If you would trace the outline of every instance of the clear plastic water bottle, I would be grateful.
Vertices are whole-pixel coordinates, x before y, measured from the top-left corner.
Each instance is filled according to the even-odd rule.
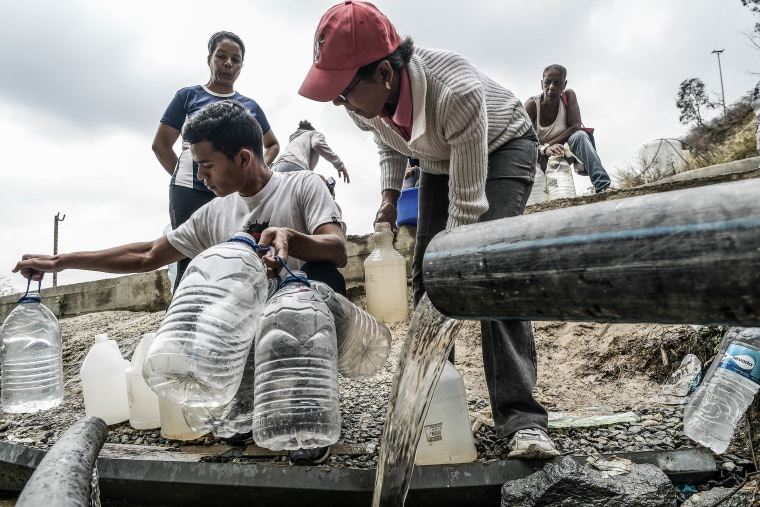
[[[258,445],[273,450],[290,450],[323,447],[337,442],[341,429],[339,404],[336,335],[333,318],[325,302],[312,289],[303,273],[296,271],[282,282],[279,289],[268,302],[263,312],[261,329],[255,343],[255,364],[253,438]]]
[[[333,315],[337,337],[338,369],[339,373],[348,378],[363,378],[372,376],[383,366],[390,353],[392,335],[387,326],[340,294],[336,293],[327,284],[316,282],[311,282],[313,290],[322,297]]]
[[[717,454],[722,454],[727,449],[739,420],[753,400],[760,386],[760,328],[736,328],[730,328],[724,337],[721,349],[724,353],[718,357],[706,375],[703,384],[692,396],[684,412],[684,433],[693,440],[709,448]]]
[[[109,425],[120,423],[129,419],[129,405],[126,372],[129,362],[124,360],[116,342],[109,339],[106,334],[99,334],[94,337],[94,343],[83,360],[80,370],[80,377],[86,417],[95,416],[101,418]]]
[[[3,412],[12,413],[26,413],[50,409],[59,405],[64,396],[61,333],[58,320],[52,312],[42,304],[39,289],[42,282],[38,282],[37,290],[29,290],[30,278],[26,293],[18,301],[17,307],[9,314],[0,330],[0,355],[1,385],[0,404]]]
[[[550,200],[561,198],[571,198],[576,197],[575,187],[572,174],[573,172],[572,166],[561,156],[553,157],[549,158],[546,169],[546,184]]]
[[[549,200],[546,176],[543,170],[537,165],[536,168],[533,186],[529,197],[526,206],[541,203]]]
[[[214,436],[220,438],[230,438],[237,435],[252,432],[252,427],[254,404],[255,355],[252,347],[245,365],[243,376],[237,392],[231,401],[221,406],[183,406],[182,411],[185,421],[191,429],[197,432],[211,431]]]
[[[176,403],[193,406],[220,406],[229,402],[238,390],[243,374],[244,366],[256,334],[267,293],[266,267],[256,253],[257,246],[252,236],[245,233],[238,233],[226,242],[212,247],[198,255],[188,266],[150,348],[143,367],[143,377],[154,392]]]
[[[368,313],[383,322],[397,322],[405,320],[408,315],[407,276],[406,261],[404,257],[393,248],[393,236],[389,223],[375,223],[375,231],[373,238],[375,245],[374,249],[364,261],[365,279],[365,287]]]

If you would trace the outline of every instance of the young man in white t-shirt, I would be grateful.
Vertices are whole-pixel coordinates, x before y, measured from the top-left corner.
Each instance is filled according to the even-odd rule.
[[[189,143],[193,160],[199,164],[198,175],[218,197],[199,209],[184,223],[166,235],[152,241],[133,243],[97,251],[44,255],[24,254],[12,271],[40,280],[45,272],[59,272],[65,269],[78,269],[117,273],[147,272],[188,257],[192,258],[207,248],[225,241],[236,232],[244,231],[253,235],[261,247],[270,247],[262,259],[269,268],[277,271],[281,266],[278,256],[284,260],[290,268],[303,270],[310,279],[325,283],[345,296],[345,282],[338,269],[346,264],[345,226],[338,208],[321,178],[312,172],[274,173],[264,161],[261,128],[251,114],[237,101],[225,100],[207,106],[183,127],[183,138]],[[291,463],[308,465],[322,463],[330,452],[328,448],[291,451]]]

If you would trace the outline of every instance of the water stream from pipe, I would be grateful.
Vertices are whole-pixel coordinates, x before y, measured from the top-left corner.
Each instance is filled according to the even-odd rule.
[[[388,409],[381,444],[372,503],[373,507],[397,507],[403,505],[409,488],[417,445],[421,436],[424,420],[437,383],[456,336],[465,322],[448,318],[435,309],[425,293],[420,301],[414,313],[403,345],[391,390]]]

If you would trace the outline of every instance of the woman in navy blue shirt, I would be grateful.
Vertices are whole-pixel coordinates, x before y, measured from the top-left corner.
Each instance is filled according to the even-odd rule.
[[[263,111],[254,100],[242,95],[234,90],[234,84],[241,71],[245,54],[245,47],[240,37],[230,32],[221,31],[216,33],[209,38],[207,63],[210,70],[210,78],[206,84],[187,87],[178,91],[168,106],[162,117],[153,141],[152,148],[162,166],[171,176],[169,209],[172,228],[176,228],[190,217],[198,209],[214,198],[213,194],[198,177],[198,165],[192,159],[184,142],[179,157],[173,147],[180,135],[184,122],[206,106],[219,100],[233,99],[242,103],[258,121],[263,131],[264,157],[266,163],[271,164],[279,153],[280,147]],[[179,283],[189,260],[185,259],[178,264],[175,286]]]

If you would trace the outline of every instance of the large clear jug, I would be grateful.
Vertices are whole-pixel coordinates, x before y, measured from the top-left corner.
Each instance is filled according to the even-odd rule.
[[[58,320],[52,312],[42,304],[39,289],[41,281],[36,290],[30,291],[31,278],[26,293],[18,300],[18,304],[7,317],[0,331],[0,404],[3,412],[12,413],[27,413],[50,409],[59,405],[64,396],[61,332]]]
[[[150,348],[143,367],[144,378],[154,392],[175,402],[186,405],[220,406],[229,402],[237,391],[241,381],[245,363],[259,325],[260,317],[267,294],[266,268],[256,253],[257,246],[252,236],[245,233],[238,233],[227,242],[211,247],[194,258],[187,268]]]
[[[286,278],[268,302],[263,312],[261,328],[255,344],[255,365],[253,439],[260,446],[274,450],[290,450],[323,447],[335,443],[340,435],[340,427],[336,335],[333,318],[325,302],[313,291],[303,272],[294,272],[294,276]]]
[[[337,337],[338,369],[340,374],[348,378],[363,378],[372,376],[384,365],[390,353],[392,336],[387,326],[340,294],[336,292],[325,283],[315,281],[310,283],[314,291],[322,297],[333,315]]]

